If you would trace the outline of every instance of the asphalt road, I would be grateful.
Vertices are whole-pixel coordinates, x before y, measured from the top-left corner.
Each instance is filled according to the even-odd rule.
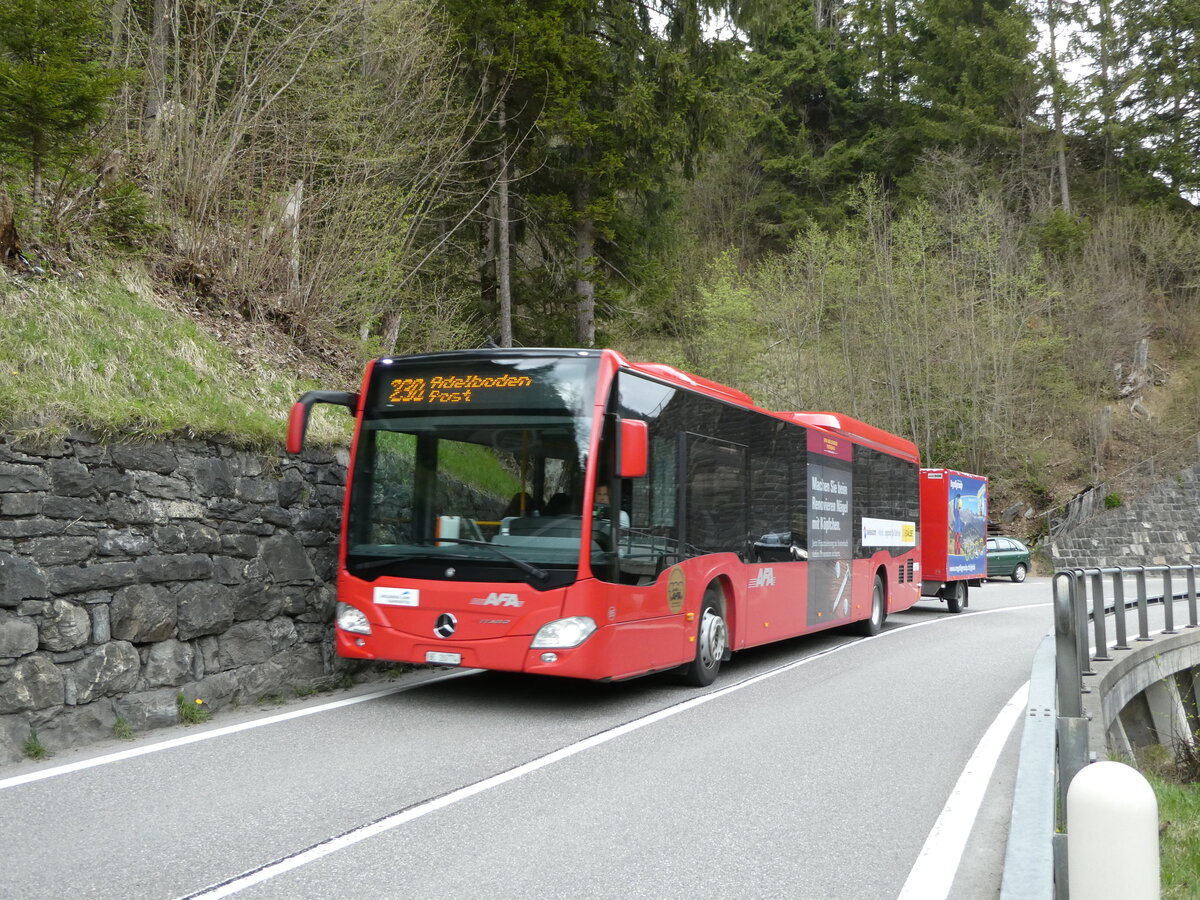
[[[658,677],[607,685],[486,673],[426,672],[280,707],[223,712],[209,723],[59,755],[55,759],[0,767],[0,898],[336,897],[661,898],[708,896],[763,898],[898,898],[949,798],[963,811],[960,777],[985,733],[1028,678],[1034,649],[1052,626],[1050,579],[1031,579],[1022,585],[994,581],[972,592],[967,612],[951,616],[934,600],[889,618],[883,634],[866,640],[835,632],[737,654],[711,689],[697,691]],[[930,841],[922,865],[946,875],[950,896],[975,899],[997,896],[1021,728],[1001,731],[1001,752],[977,815],[953,827],[970,830],[961,859],[954,845],[962,831]],[[926,895],[910,883],[906,896]]]

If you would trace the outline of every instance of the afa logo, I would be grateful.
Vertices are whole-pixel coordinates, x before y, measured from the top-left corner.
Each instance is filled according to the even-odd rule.
[[[476,598],[469,601],[471,605],[491,606],[520,607],[524,605],[516,593],[504,593],[492,592],[485,598]]]
[[[776,582],[773,568],[767,567],[765,568],[760,568],[756,576],[749,581],[749,588],[753,588],[775,586]]]

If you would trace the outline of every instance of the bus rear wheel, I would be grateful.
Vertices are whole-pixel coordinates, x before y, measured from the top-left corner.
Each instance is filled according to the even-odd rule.
[[[694,659],[683,668],[681,676],[684,683],[696,687],[708,686],[715,681],[727,648],[728,633],[723,614],[719,587],[712,585],[705,592],[699,617],[696,639],[696,653]]]
[[[948,612],[957,614],[961,612],[967,607],[967,588],[965,583],[961,582],[952,582],[946,586],[945,600],[947,604]]]
[[[868,637],[876,635],[882,630],[886,615],[886,597],[884,584],[882,578],[877,575],[874,583],[870,616],[865,620],[856,623],[855,630],[858,634]]]

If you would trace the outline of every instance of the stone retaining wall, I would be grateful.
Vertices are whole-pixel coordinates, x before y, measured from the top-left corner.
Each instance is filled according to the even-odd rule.
[[[344,678],[347,665],[332,655],[333,580],[346,460],[311,449],[300,459],[244,451],[217,442],[181,441],[140,445],[107,443],[77,431],[48,443],[0,438],[0,761],[19,759],[33,728],[42,744],[51,750],[111,736],[118,722],[136,731],[177,723],[179,694],[189,704],[200,698],[208,708],[332,686]]]
[[[1054,537],[1050,544],[1054,569],[1176,564],[1195,560],[1200,552],[1200,462],[1175,476],[1162,481],[1141,497],[1098,515]]]

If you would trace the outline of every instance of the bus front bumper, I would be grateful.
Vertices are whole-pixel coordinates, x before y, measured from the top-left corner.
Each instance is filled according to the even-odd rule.
[[[682,628],[682,621],[659,620],[655,622],[622,623],[600,627],[579,646],[571,648],[531,648],[532,635],[509,635],[488,639],[459,641],[420,637],[384,626],[374,625],[371,634],[363,635],[336,629],[335,649],[338,655],[346,658],[402,662],[553,675],[593,680],[630,678],[678,665],[684,661],[662,651],[662,646],[681,645],[678,640],[662,641],[664,630],[675,632]]]

